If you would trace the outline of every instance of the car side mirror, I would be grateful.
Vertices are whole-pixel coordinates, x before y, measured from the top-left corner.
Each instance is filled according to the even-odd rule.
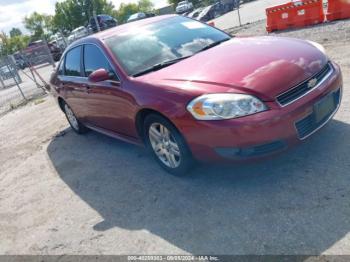
[[[89,75],[88,79],[92,82],[99,82],[107,80],[111,79],[110,78],[110,74],[105,69],[101,68],[101,69],[96,70]]]

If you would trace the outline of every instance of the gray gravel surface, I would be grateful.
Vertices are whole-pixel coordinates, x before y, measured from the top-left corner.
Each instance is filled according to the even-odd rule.
[[[349,77],[350,61],[349,21],[328,24],[323,26],[274,34],[280,36],[289,36],[315,40],[325,44],[330,57],[341,65],[344,75],[344,96],[343,103],[334,120],[304,143],[277,157],[257,163],[229,166],[201,166],[186,178],[177,178],[164,173],[144,150],[93,132],[81,137],[73,133],[52,98],[46,98],[43,103],[33,103],[0,117],[0,254],[196,254],[350,254],[350,105]],[[263,34],[264,22],[235,31],[240,35]]]

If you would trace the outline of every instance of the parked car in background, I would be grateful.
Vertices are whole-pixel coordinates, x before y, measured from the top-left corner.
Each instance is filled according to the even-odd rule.
[[[193,11],[186,16],[190,18],[196,19],[201,12],[202,12],[204,8],[203,7],[199,7],[201,8],[198,8]]]
[[[27,47],[23,50],[23,54],[25,55],[28,62],[34,65],[35,65],[43,63],[50,63],[52,62],[50,56],[51,54],[52,59],[55,61],[59,61],[61,57],[62,53],[61,49],[55,45],[51,43],[47,43],[42,40],[37,40],[39,41],[30,42]]]
[[[55,45],[60,48],[62,49],[60,50],[64,50],[67,45],[67,41],[65,37],[60,33],[57,33],[53,35],[50,38],[50,43],[54,44]]]
[[[48,43],[48,46],[50,51],[52,55],[52,57],[55,62],[59,61],[63,52],[57,45],[52,43]]]
[[[100,14],[101,15],[97,15],[96,18],[98,22],[99,27],[101,31],[114,27],[118,25],[118,21],[112,17],[108,15]],[[88,29],[90,31],[93,33],[98,32],[98,28],[95,21],[94,17],[91,17],[89,22]]]
[[[15,62],[16,66],[21,69],[23,70],[24,69],[29,66],[28,62],[26,60],[23,56],[19,51],[18,51],[13,54],[13,55]]]
[[[215,3],[215,4],[205,7],[202,11],[197,17],[196,19],[203,22],[206,22],[215,18],[219,16],[224,13],[222,4],[219,2]]]
[[[179,2],[176,8],[176,12],[177,14],[181,14],[186,12],[190,12],[193,11],[193,6],[192,2],[190,2],[187,0]]]
[[[73,130],[78,133],[83,133],[90,129],[136,144],[144,144],[162,167],[169,172],[177,175],[186,174],[195,159],[201,161],[246,161],[279,153],[303,141],[325,125],[334,115],[340,106],[342,91],[342,76],[339,66],[328,58],[323,47],[315,42],[273,36],[235,38],[215,28],[183,16],[168,15],[137,21],[76,41],[66,52],[51,80],[52,89],[60,107],[64,111]]]
[[[222,10],[222,14],[229,12],[233,10],[239,6],[239,4],[240,0],[220,0]]]
[[[70,34],[67,39],[68,43],[69,44],[70,44],[75,41],[75,35],[74,34]]]
[[[11,68],[7,66],[2,66],[1,68],[0,66],[0,71],[1,79],[4,80],[10,79],[13,78],[13,73],[11,72]]]
[[[81,26],[77,28],[72,31],[71,34],[72,35],[74,36],[74,40],[76,40],[84,37],[88,35],[89,35],[89,33],[87,29],[83,26]]]
[[[133,14],[128,18],[127,22],[130,22],[139,20],[151,17],[153,17],[156,15],[152,13],[147,13],[139,12],[134,14]]]

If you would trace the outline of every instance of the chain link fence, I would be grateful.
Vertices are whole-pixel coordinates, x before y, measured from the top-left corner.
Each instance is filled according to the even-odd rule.
[[[46,94],[46,87],[52,72],[55,67],[55,63],[59,60],[62,54],[63,50],[55,45],[49,44],[45,41],[40,40],[32,43],[26,48],[14,54],[0,57],[0,114],[8,111],[29,100]]]

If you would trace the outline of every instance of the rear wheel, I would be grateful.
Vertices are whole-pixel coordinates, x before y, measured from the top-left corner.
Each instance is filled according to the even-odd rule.
[[[80,122],[77,118],[72,110],[67,103],[64,103],[64,111],[68,121],[71,127],[76,133],[81,134],[86,133],[88,130],[88,128],[87,128],[82,124]]]
[[[189,170],[193,167],[194,162],[190,151],[184,140],[181,135],[175,127],[166,119],[158,115],[153,114],[146,117],[144,124],[145,136],[146,144],[148,148],[153,154],[158,163],[168,172],[171,174],[179,176],[187,174]]]

